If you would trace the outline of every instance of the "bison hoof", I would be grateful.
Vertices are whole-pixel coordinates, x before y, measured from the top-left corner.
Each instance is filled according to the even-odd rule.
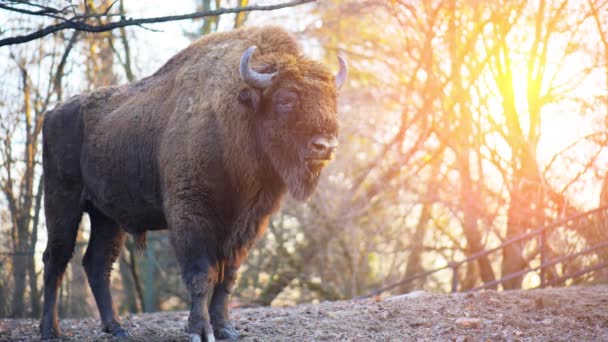
[[[44,341],[49,341],[59,339],[61,339],[62,335],[61,330],[60,332],[59,328],[52,328],[45,332],[42,332],[41,340]]]
[[[214,329],[214,333],[217,338],[221,340],[237,340],[240,336],[238,332],[235,329],[230,323],[228,323],[222,326],[221,326]]]
[[[202,340],[201,335],[193,333],[191,333],[190,336],[190,342],[202,342]],[[215,342],[215,338],[213,334],[211,333],[206,336],[206,342]]]
[[[129,332],[129,331],[121,327],[119,327],[113,331],[112,336],[113,339],[128,339],[132,338],[132,336]]]

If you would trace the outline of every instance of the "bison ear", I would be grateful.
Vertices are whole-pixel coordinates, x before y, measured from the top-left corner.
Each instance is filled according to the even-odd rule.
[[[240,91],[238,98],[240,103],[250,107],[253,111],[257,113],[260,109],[261,91],[257,89],[249,88],[245,88]]]

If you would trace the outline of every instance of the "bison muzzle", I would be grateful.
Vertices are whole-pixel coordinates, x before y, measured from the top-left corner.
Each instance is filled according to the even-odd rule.
[[[335,76],[324,66],[303,56],[295,40],[279,27],[245,29],[205,36],[173,57],[153,75],[127,85],[107,87],[71,98],[47,114],[43,129],[44,200],[48,238],[44,256],[44,305],[40,328],[43,340],[59,336],[57,313],[57,290],[72,254],[82,213],[88,213],[91,224],[90,238],[83,262],[89,283],[98,307],[104,331],[116,337],[129,337],[113,307],[110,290],[110,272],[128,232],[144,242],[147,230],[167,229],[191,299],[191,306],[187,329],[193,341],[239,338],[230,322],[227,303],[238,269],[256,238],[264,232],[270,214],[275,211],[286,191],[299,201],[308,198],[317,184],[321,170],[332,157],[338,143],[337,94],[346,77],[346,63],[339,58],[339,73]]]

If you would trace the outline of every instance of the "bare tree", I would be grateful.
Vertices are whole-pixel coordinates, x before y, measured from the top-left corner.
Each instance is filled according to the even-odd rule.
[[[20,81],[20,92],[21,106],[16,108],[5,108],[1,125],[2,154],[1,161],[4,169],[0,177],[0,187],[7,202],[11,225],[13,285],[12,315],[18,317],[27,314],[24,301],[25,295],[29,293],[31,314],[39,315],[39,299],[38,272],[35,267],[34,250],[38,236],[38,231],[41,221],[42,180],[40,176],[40,153],[39,139],[44,115],[54,97],[61,92],[60,80],[64,72],[62,61],[68,57],[72,47],[69,42],[62,54],[56,45],[51,51],[47,51],[40,43],[35,50],[19,49],[9,51],[10,59],[17,71],[16,75]],[[49,73],[42,76],[41,71],[50,64]],[[26,279],[30,280],[26,286]]]
[[[316,0],[296,0],[280,4],[264,6],[249,6],[230,8],[220,8],[213,10],[195,12],[187,14],[148,18],[125,18],[124,15],[110,13],[111,8],[117,0],[113,2],[101,13],[91,13],[86,10],[89,2],[85,1],[85,13],[76,13],[76,6],[72,5],[65,7],[52,7],[36,4],[28,1],[14,0],[10,0],[0,4],[0,8],[6,11],[50,18],[58,22],[35,31],[22,35],[0,39],[0,46],[19,44],[28,42],[64,30],[72,30],[99,33],[108,31],[127,26],[141,26],[146,24],[159,23],[208,17],[215,17],[224,14],[258,11],[268,11],[305,4]],[[91,19],[108,18],[107,22],[94,24],[89,23]]]

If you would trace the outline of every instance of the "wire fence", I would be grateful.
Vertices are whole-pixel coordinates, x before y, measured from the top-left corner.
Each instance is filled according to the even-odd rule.
[[[479,251],[459,261],[452,261],[441,267],[417,274],[380,288],[360,297],[365,298],[379,295],[385,292],[410,283],[416,280],[426,278],[437,273],[448,269],[452,270],[451,292],[459,292],[459,268],[468,263],[475,262],[480,258],[503,250],[508,246],[534,238],[538,239],[540,259],[540,265],[535,267],[529,267],[503,276],[499,279],[487,282],[479,286],[466,290],[468,292],[491,288],[510,280],[535,272],[539,272],[540,283],[539,287],[553,286],[574,278],[608,267],[608,262],[601,262],[586,268],[573,272],[567,273],[550,281],[546,280],[546,270],[550,267],[599,250],[608,247],[608,238],[578,252],[559,256],[549,261],[547,253],[548,247],[547,233],[559,227],[581,225],[588,222],[603,222],[607,220],[608,212],[608,206],[603,206],[589,211],[558,220],[550,224],[532,230],[528,232],[511,238],[495,247]]]

